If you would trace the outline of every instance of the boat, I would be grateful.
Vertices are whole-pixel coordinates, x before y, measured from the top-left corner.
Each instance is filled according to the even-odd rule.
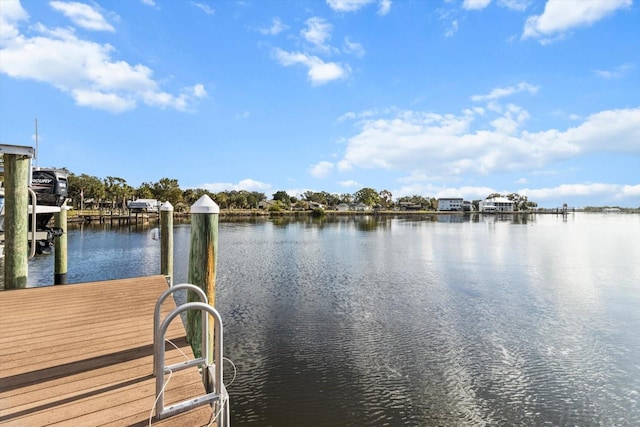
[[[35,230],[36,254],[51,253],[55,238],[63,234],[63,229],[49,225],[55,213],[59,212],[67,199],[68,191],[68,173],[64,170],[49,168],[33,168],[30,188],[36,195],[35,216]],[[5,195],[4,188],[0,187],[0,256],[4,256],[5,212]],[[29,222],[29,233],[33,227],[33,207],[31,203],[28,208]]]

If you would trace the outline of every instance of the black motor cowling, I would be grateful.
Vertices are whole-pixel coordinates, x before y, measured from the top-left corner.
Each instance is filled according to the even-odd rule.
[[[34,169],[32,173],[32,179],[31,188],[37,194],[37,205],[55,206],[59,207],[63,205],[68,195],[68,183],[67,179],[68,175],[66,171],[55,169]]]

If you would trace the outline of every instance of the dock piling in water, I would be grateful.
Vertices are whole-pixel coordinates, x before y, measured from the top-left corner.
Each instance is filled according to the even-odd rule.
[[[173,207],[170,202],[165,202],[160,209],[160,233],[161,255],[161,274],[168,278],[170,286],[173,286]]]
[[[191,206],[191,225],[188,282],[199,287],[204,291],[211,306],[215,307],[216,264],[218,247],[218,233],[219,207],[209,196],[204,195]],[[202,325],[200,313],[189,311],[187,315],[187,339],[191,346],[196,357],[201,357],[202,352],[200,346],[202,335],[201,331]],[[210,346],[214,341],[214,322],[210,319],[208,333]],[[187,298],[187,302],[196,302],[200,300],[190,291]],[[214,362],[210,359],[209,364]],[[209,354],[213,354],[212,350]]]
[[[54,261],[54,285],[67,284],[67,215],[67,206],[63,205],[60,210],[60,212],[55,213],[55,226],[62,229],[63,233],[55,238]]]
[[[28,185],[30,173],[32,147],[3,146],[4,166],[4,184],[6,193],[5,210],[5,242],[4,255],[5,259],[4,272],[4,283],[5,289],[18,289],[27,287],[28,277],[28,217],[26,213],[28,209]]]

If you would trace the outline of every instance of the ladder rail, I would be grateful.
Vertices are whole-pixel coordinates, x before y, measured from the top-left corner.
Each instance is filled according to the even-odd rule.
[[[157,300],[154,311],[154,328],[153,337],[154,341],[153,356],[153,375],[157,376],[158,372],[156,370],[156,356],[160,351],[160,347],[156,347],[156,345],[160,346],[165,341],[159,339],[158,335],[161,318],[160,320],[161,312],[161,307],[168,296],[179,290],[190,290],[197,294],[202,302],[208,303],[208,299],[204,291],[200,288],[192,284],[182,283],[168,288]],[[203,335],[206,330],[203,328]]]
[[[156,405],[155,410],[157,419],[163,419],[167,417],[210,402],[219,401],[222,409],[224,409],[223,394],[225,388],[223,382],[223,329],[221,316],[215,308],[204,302],[191,302],[180,306],[172,311],[162,322],[154,339],[154,352],[158,350],[155,359],[154,371],[156,375]],[[202,363],[202,372],[206,385],[209,381],[207,377],[209,369],[208,361],[213,356],[214,366],[213,391],[204,395],[165,408],[164,400],[165,352],[160,343],[164,343],[169,324],[182,313],[190,309],[200,310],[202,314],[203,343],[202,348],[205,353],[201,359]],[[213,355],[208,344],[208,333],[209,315],[214,319],[214,346]],[[221,417],[223,424],[226,414],[221,413]]]

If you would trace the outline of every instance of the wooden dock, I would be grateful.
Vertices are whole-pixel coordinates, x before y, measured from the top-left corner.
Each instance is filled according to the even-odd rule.
[[[155,379],[152,375],[153,353],[153,311],[158,298],[168,287],[163,275],[139,278],[16,290],[0,291],[0,424],[18,426],[43,426],[47,425],[92,426],[105,425],[148,426],[155,400]],[[166,386],[165,406],[204,394],[204,388],[196,367],[174,373]],[[161,421],[151,420],[152,425],[179,426],[207,426],[212,418],[211,408],[206,405]],[[177,318],[168,329],[167,337],[189,357],[193,357],[190,346],[185,342],[185,329]],[[167,344],[167,364],[176,363],[186,358],[182,353]],[[163,319],[175,306],[172,298],[167,298],[162,310]]]

